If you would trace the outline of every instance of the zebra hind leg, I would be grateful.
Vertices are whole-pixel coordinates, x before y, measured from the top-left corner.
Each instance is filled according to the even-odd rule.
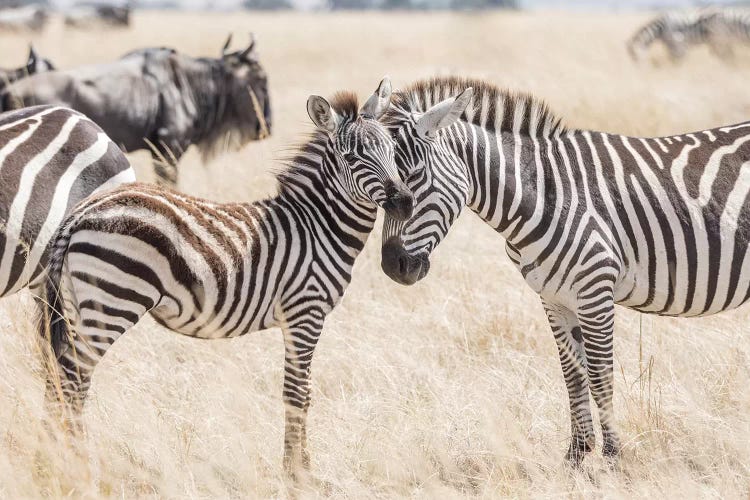
[[[579,466],[587,453],[593,450],[595,445],[595,437],[589,399],[589,383],[586,366],[586,359],[584,355],[581,336],[581,330],[575,314],[566,308],[543,302],[549,323],[556,341],[561,366],[569,398],[570,414],[571,438],[568,450],[565,456],[567,462],[575,467]]]
[[[107,304],[88,293],[89,297],[75,307],[76,314],[68,314],[65,319],[59,318],[58,321],[65,321],[68,329],[66,347],[56,358],[52,353],[52,349],[48,349],[50,360],[47,365],[46,400],[49,408],[67,429],[75,433],[83,433],[84,429],[80,417],[96,366],[116,340],[139,320],[145,312],[141,305],[133,304],[126,309],[122,299],[116,304],[111,303]],[[86,293],[92,291],[83,287],[80,292]],[[64,309],[71,310],[70,302]]]

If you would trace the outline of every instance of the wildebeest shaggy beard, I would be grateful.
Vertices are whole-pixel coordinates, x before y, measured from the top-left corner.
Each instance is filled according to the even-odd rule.
[[[237,148],[253,140],[261,139],[270,133],[271,114],[266,75],[254,49],[254,41],[244,50],[227,52],[231,36],[224,45],[220,58],[193,58],[167,48],[148,48],[129,53],[116,62],[36,75],[9,85],[0,95],[0,106],[5,109],[38,104],[56,104],[70,107],[90,117],[119,145],[126,151],[145,149],[151,150],[158,182],[168,185],[177,185],[177,161],[190,145],[196,145],[206,158],[227,147]]]

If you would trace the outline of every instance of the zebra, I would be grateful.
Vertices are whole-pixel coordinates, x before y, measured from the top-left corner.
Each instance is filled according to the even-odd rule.
[[[58,227],[77,203],[92,193],[135,180],[135,175],[127,159],[121,151],[97,125],[83,115],[67,108],[52,106],[37,106],[0,114],[0,224],[0,297],[8,296],[29,285],[35,294],[41,292],[45,267],[49,257],[49,243]]]
[[[308,142],[299,147],[285,170],[278,172],[279,194],[258,202],[221,204],[184,195],[162,187],[138,184],[93,196],[79,206],[60,229],[53,246],[47,281],[48,306],[41,326],[46,345],[51,345],[57,363],[47,383],[47,401],[62,400],[63,422],[77,433],[82,429],[78,419],[95,367],[111,345],[149,311],[159,324],[185,335],[205,339],[233,337],[272,327],[281,327],[285,349],[283,396],[285,411],[284,468],[291,478],[305,477],[311,463],[306,444],[306,418],[310,401],[309,379],[313,353],[327,315],[338,303],[351,279],[352,267],[375,223],[378,205],[397,220],[409,217],[414,200],[398,176],[393,155],[393,141],[378,120],[390,99],[390,82],[386,77],[359,111],[355,94],[338,92],[330,102],[319,96],[310,96],[306,109],[317,128]]]
[[[598,406],[603,437],[602,454],[614,460],[621,451],[613,414],[613,337],[615,303],[645,313],[684,317],[705,316],[738,307],[750,298],[750,122],[672,137],[638,138],[584,130],[567,129],[543,102],[529,95],[510,93],[482,80],[449,77],[420,80],[395,94],[382,120],[396,140],[396,161],[400,174],[415,197],[414,215],[405,223],[385,216],[381,266],[387,275],[401,284],[411,285],[429,273],[430,256],[466,205],[503,236],[507,254],[540,299],[555,338],[570,403],[571,441],[565,458],[576,467],[595,444],[589,392]]]
[[[662,42],[666,48],[671,59],[675,61],[684,57],[691,46],[707,44],[713,53],[723,58],[732,56],[732,42],[737,40],[750,41],[750,13],[739,10],[718,10],[709,8],[698,11],[678,13],[670,12],[657,17],[639,29],[627,43],[628,52],[634,60],[638,60],[652,44],[658,41]]]

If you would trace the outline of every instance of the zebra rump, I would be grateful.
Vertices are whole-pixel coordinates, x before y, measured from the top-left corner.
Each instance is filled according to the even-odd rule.
[[[125,155],[98,126],[83,115],[68,108],[52,106],[38,106],[0,115],[0,175],[3,181],[0,187],[0,297],[12,294],[24,287],[41,288],[44,283],[42,275],[48,261],[51,238],[60,225],[80,201],[97,191],[136,180],[134,173]]]

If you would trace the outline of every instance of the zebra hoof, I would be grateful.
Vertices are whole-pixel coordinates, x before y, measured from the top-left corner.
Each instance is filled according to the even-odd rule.
[[[605,439],[602,448],[602,453],[603,457],[609,461],[613,467],[617,467],[621,453],[621,449],[619,440],[615,439]]]
[[[593,450],[593,446],[584,440],[573,438],[564,459],[570,467],[579,468],[586,454]]]

